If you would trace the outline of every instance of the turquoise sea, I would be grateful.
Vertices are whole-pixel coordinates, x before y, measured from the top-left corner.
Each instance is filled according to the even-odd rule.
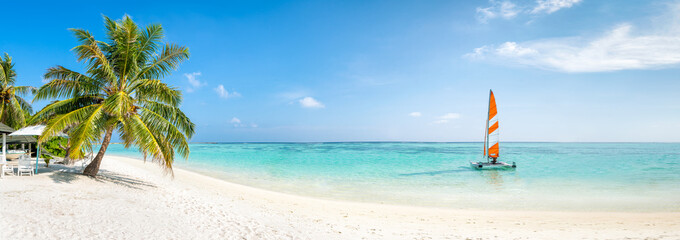
[[[467,209],[546,210],[567,211],[680,211],[680,143],[501,143],[501,161],[517,162],[518,168],[510,171],[474,170],[469,167],[469,160],[481,160],[482,143],[412,143],[390,142],[382,143],[361,142],[357,143],[237,143],[191,144],[191,157],[186,161],[177,159],[175,166],[241,184],[275,191],[319,198],[379,203]],[[108,155],[142,158],[134,149],[126,150],[119,143],[109,146]]]

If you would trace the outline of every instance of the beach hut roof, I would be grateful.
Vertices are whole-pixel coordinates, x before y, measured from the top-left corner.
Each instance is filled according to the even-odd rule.
[[[2,123],[0,123],[0,136],[2,132],[3,133],[11,133],[15,131],[16,130]]]
[[[42,134],[46,127],[46,125],[35,125],[31,126],[28,126],[15,131],[8,135],[11,136],[39,136]],[[56,135],[59,136],[65,137],[68,135],[61,133]]]
[[[12,144],[31,143],[36,143],[37,141],[38,140],[34,137],[30,136],[8,136],[6,140],[6,143],[8,144]]]

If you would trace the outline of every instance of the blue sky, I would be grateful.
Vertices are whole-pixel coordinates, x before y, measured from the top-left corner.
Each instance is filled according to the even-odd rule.
[[[41,86],[44,69],[58,64],[79,70],[83,68],[70,50],[77,43],[67,28],[84,28],[103,40],[102,14],[117,19],[128,13],[140,24],[161,23],[166,31],[166,41],[188,46],[192,57],[165,81],[184,90],[183,109],[197,125],[197,132],[192,141],[482,141],[488,91],[492,87],[498,100],[501,141],[680,141],[680,1],[509,0],[501,1],[234,1],[223,3],[179,2],[165,1],[161,4],[118,1],[110,6],[102,2],[60,3],[53,1],[42,3],[4,2],[6,23],[0,36],[0,52],[8,52],[15,60],[19,85]],[[35,109],[41,108],[47,102],[35,102]]]

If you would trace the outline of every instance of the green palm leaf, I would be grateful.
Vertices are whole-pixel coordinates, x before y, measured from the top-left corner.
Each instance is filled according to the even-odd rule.
[[[176,45],[170,44],[166,44],[161,52],[161,54],[153,59],[151,64],[143,68],[139,74],[138,74],[137,78],[142,79],[159,79],[164,77],[174,70],[178,67],[180,63],[189,58],[189,53],[188,48]]]

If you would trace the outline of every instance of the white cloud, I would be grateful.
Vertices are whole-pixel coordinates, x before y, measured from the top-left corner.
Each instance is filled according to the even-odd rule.
[[[259,126],[255,123],[251,123],[247,124],[248,123],[243,123],[239,118],[235,117],[233,117],[230,121],[231,125],[232,123],[235,128],[245,128],[249,127],[252,128],[256,128]]]
[[[305,97],[301,99],[300,98],[299,102],[302,107],[309,108],[323,108],[326,106],[312,97]]]
[[[214,89],[218,94],[221,98],[224,98],[239,97],[242,95],[239,93],[234,91],[230,93],[230,91],[229,93],[221,83],[219,86]]]
[[[486,22],[490,19],[492,19],[500,17],[506,19],[510,19],[515,17],[520,11],[515,4],[509,1],[505,1],[499,2],[492,0],[490,0],[491,6],[484,8],[480,7],[476,8],[477,16],[478,20],[482,22]]]
[[[507,1],[505,1],[500,4],[499,13],[499,14],[502,18],[509,19],[515,17],[518,13],[519,11],[514,3]]]
[[[471,59],[483,59],[485,55],[489,50],[489,46],[484,46],[477,48],[473,49],[473,52],[463,55],[463,57]]]
[[[284,92],[277,94],[277,98],[278,97],[286,101],[291,101],[291,103],[304,97],[310,94],[309,93],[309,92],[305,90],[297,90],[299,91],[294,91]]]
[[[463,57],[478,60],[487,60],[504,64],[508,63],[565,72],[600,72],[633,69],[653,69],[677,66],[680,62],[680,30],[673,31],[672,29],[680,29],[680,24],[676,21],[663,30],[645,34],[634,34],[632,24],[623,24],[617,26],[598,37],[593,38],[577,37],[566,38],[544,39],[521,43],[509,42],[504,43],[497,47],[491,46],[485,46],[475,49]]]
[[[513,42],[507,42],[505,43],[504,43],[496,49],[496,54],[503,56],[524,56],[533,54],[537,53],[537,51],[533,49],[529,48],[525,48],[517,45],[517,43]]]
[[[408,114],[410,115],[408,116],[415,117],[420,117],[423,115],[419,112],[412,112]]]
[[[476,17],[480,22],[485,23],[489,20],[497,18],[512,19],[522,14],[550,14],[564,8],[569,8],[583,0],[538,0],[535,2],[535,6],[531,6],[527,5],[519,6],[510,1],[503,1],[489,0],[490,6],[486,7],[477,7],[476,10],[477,14]]]
[[[197,78],[197,77],[201,75],[201,72],[195,72],[186,74],[184,74],[188,81],[190,86],[187,90],[188,92],[192,92],[207,84],[208,83],[202,82]]]
[[[445,119],[449,120],[456,119],[460,118],[461,115],[458,113],[448,113],[444,115],[439,117],[441,119]]]
[[[531,12],[532,13],[536,14],[537,13],[547,13],[549,14],[559,10],[560,9],[565,8],[569,8],[578,3],[582,1],[580,0],[537,0],[537,6],[534,7]]]
[[[462,116],[458,113],[448,113],[446,114],[441,116],[436,120],[432,123],[441,124],[449,123],[451,120],[458,119]]]

